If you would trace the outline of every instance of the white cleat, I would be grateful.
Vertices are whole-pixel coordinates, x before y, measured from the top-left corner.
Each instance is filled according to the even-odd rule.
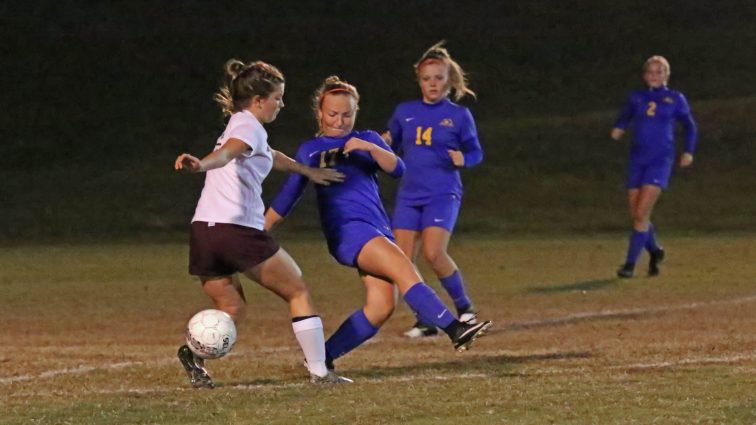
[[[310,382],[317,385],[326,384],[338,384],[351,383],[355,382],[351,379],[338,375],[332,371],[330,371],[324,376],[319,376],[312,373],[310,377]]]

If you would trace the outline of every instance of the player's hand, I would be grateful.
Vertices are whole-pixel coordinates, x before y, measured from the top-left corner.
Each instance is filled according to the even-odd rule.
[[[690,166],[693,162],[694,158],[692,154],[686,152],[681,155],[679,162],[679,166],[683,168]]]
[[[457,150],[447,150],[448,153],[453,163],[456,167],[463,167],[465,163],[465,161],[464,156],[462,152]]]
[[[388,131],[386,131],[380,135],[381,137],[387,145],[391,146],[393,145],[393,141],[391,135],[392,134]]]
[[[189,154],[184,153],[178,156],[175,162],[174,166],[175,170],[185,170],[194,173],[200,171],[201,168],[200,159],[197,158]]]
[[[610,137],[615,140],[619,140],[624,135],[625,131],[624,129],[618,128],[613,128],[610,133]]]
[[[321,185],[328,186],[332,183],[338,183],[343,182],[345,178],[344,174],[334,169],[330,168],[320,168],[308,167],[304,175],[309,178],[313,183]]]
[[[361,139],[355,137],[351,137],[346,143],[343,149],[343,155],[348,156],[350,152],[358,150],[367,151],[371,151],[376,145]]]

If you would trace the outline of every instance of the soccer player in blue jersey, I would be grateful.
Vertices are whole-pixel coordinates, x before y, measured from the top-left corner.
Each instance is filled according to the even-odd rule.
[[[367,295],[364,307],[354,312],[326,342],[327,363],[332,366],[334,360],[349,352],[373,336],[394,311],[394,292],[392,284],[396,285],[407,303],[418,315],[447,333],[458,351],[466,350],[472,342],[490,327],[490,321],[473,324],[459,322],[429,286],[425,284],[411,261],[394,242],[387,215],[380,198],[376,172],[381,171],[395,177],[402,176],[405,166],[376,131],[353,131],[358,108],[359,95],[356,87],[332,75],[324,81],[314,96],[314,107],[320,130],[319,136],[301,144],[295,160],[309,166],[336,169],[346,176],[344,182],[325,186],[315,186],[321,224],[331,255],[340,263],[357,269],[366,289]],[[294,177],[287,180],[267,211],[265,228],[270,229],[288,215],[302,194],[308,180]]]
[[[648,275],[655,276],[660,273],[659,264],[664,258],[665,252],[657,243],[655,229],[650,220],[653,209],[662,192],[668,185],[674,162],[676,151],[674,141],[675,122],[679,122],[685,130],[685,139],[684,150],[678,162],[680,167],[689,167],[692,163],[697,137],[697,128],[687,101],[684,95],[667,87],[670,71],[670,64],[663,56],[652,56],[643,65],[643,79],[647,86],[644,90],[633,91],[621,109],[611,132],[611,137],[616,140],[620,139],[628,126],[632,125],[634,130],[634,140],[631,147],[627,178],[628,200],[633,226],[625,261],[616,274],[622,278],[629,278],[633,276],[636,261],[644,248],[648,251],[650,257]]]
[[[423,98],[398,105],[388,123],[389,131],[383,135],[405,162],[406,171],[399,186],[392,223],[397,243],[409,258],[415,259],[421,245],[424,257],[455,304],[460,320],[475,324],[477,312],[466,291],[464,281],[457,265],[446,251],[460,210],[463,189],[460,177],[460,169],[473,167],[481,162],[483,157],[474,119],[468,109],[451,101],[448,96],[452,90],[457,101],[466,95],[475,95],[467,86],[464,72],[457,62],[453,60],[441,42],[428,49],[414,65],[421,92]],[[437,328],[419,319],[405,334],[410,338],[437,335]]]

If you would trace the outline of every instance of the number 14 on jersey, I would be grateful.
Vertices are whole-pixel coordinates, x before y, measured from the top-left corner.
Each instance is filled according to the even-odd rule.
[[[415,140],[416,145],[420,145],[424,144],[427,146],[431,146],[432,132],[432,127],[429,127],[423,130],[424,127],[418,126],[416,130],[416,142]]]

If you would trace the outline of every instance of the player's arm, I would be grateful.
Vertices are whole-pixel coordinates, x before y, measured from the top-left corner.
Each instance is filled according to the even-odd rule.
[[[273,167],[278,171],[300,174],[306,177],[315,183],[327,186],[334,182],[343,182],[345,175],[335,169],[325,168],[318,168],[305,165],[296,161],[279,151],[273,150]]]
[[[270,206],[265,213],[264,220],[265,218],[264,225],[264,231],[270,231],[279,223],[284,220],[284,217],[279,214]]]
[[[388,130],[387,130],[382,133],[381,132],[381,137],[388,146],[392,146],[393,144],[393,139],[390,131]]]
[[[478,136],[475,122],[469,110],[466,109],[461,128],[460,137],[460,150],[449,150],[447,151],[454,165],[459,168],[464,167],[469,168],[479,164],[483,159],[483,151]]]
[[[345,156],[351,152],[361,150],[369,153],[381,170],[391,175],[396,175],[398,167],[401,167],[399,172],[403,172],[404,166],[403,161],[395,155],[384,141],[379,136],[375,142],[373,142],[361,139],[356,137],[351,137],[346,143],[343,152]]]
[[[390,147],[393,151],[398,153],[401,146],[402,130],[400,118],[398,117],[399,109],[398,107],[394,112],[389,120],[388,124],[388,128],[381,136],[386,145]]]
[[[292,173],[286,180],[279,191],[274,198],[265,214],[265,220],[264,229],[269,231],[278,223],[282,221],[292,210],[303,194],[308,182],[308,178],[303,174],[297,173]],[[293,160],[297,164],[307,168],[312,168],[307,165],[307,153],[301,147],[297,154],[298,161]],[[279,152],[278,154],[285,156]]]
[[[697,139],[697,126],[694,120],[687,101],[681,93],[679,97],[678,107],[675,112],[675,118],[683,127],[685,131],[685,144],[683,153],[680,158],[679,163],[680,167],[685,167],[689,166],[693,163],[695,150]]]
[[[610,133],[610,137],[615,140],[619,140],[625,133],[627,127],[633,118],[634,112],[633,104],[632,100],[632,96],[630,96],[623,105],[620,110],[615,121],[612,129]]]
[[[212,152],[200,160],[192,155],[184,153],[178,156],[174,164],[175,170],[185,170],[192,173],[203,172],[214,169],[223,167],[232,160],[240,155],[244,152],[250,149],[249,145],[239,139],[231,138],[218,149]]]

